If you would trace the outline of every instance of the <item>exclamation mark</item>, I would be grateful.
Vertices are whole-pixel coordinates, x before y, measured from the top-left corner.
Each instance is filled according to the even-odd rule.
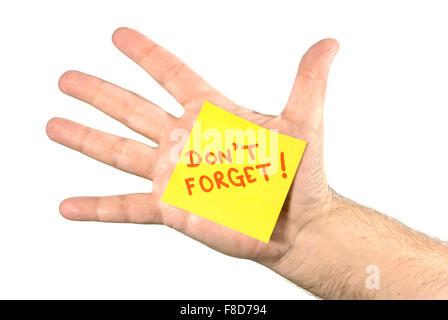
[[[283,178],[287,178],[286,169],[284,156],[284,152],[281,152],[280,156],[281,166],[282,172],[283,170],[282,176]]]

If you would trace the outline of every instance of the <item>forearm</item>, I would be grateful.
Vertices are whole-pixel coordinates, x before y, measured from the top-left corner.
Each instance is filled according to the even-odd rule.
[[[326,212],[317,220],[311,222],[301,230],[296,240],[284,257],[270,268],[302,287],[322,298],[331,299],[345,298],[362,299],[366,298],[381,299],[421,299],[448,298],[448,245],[410,229],[402,224],[371,209],[364,207],[334,194],[327,205]]]

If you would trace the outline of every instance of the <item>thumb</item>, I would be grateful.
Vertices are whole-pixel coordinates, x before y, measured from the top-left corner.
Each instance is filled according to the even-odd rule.
[[[334,57],[338,51],[339,45],[337,41],[333,39],[324,39],[313,45],[305,54],[302,58],[300,63],[299,68],[287,105],[282,113],[282,117],[296,122],[300,119],[303,124],[309,125],[313,128],[320,129],[323,121],[323,108],[328,74]]]

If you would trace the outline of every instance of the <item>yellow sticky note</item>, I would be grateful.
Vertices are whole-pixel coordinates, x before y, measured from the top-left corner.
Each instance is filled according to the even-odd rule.
[[[306,142],[262,127],[245,120],[210,103],[205,102],[196,120],[163,195],[162,201],[203,217],[265,242],[269,240],[306,146]]]

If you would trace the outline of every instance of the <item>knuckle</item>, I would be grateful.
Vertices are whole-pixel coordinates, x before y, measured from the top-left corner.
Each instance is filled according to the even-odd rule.
[[[123,163],[127,153],[127,142],[125,138],[118,137],[114,143],[112,144],[110,153],[111,165],[115,167],[121,167]]]

